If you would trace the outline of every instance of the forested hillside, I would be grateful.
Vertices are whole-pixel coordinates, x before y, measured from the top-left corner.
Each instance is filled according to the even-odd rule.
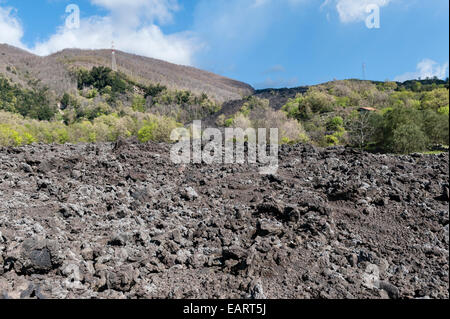
[[[219,110],[220,105],[208,97],[205,93],[198,95],[186,90],[171,90],[160,84],[143,85],[132,80],[124,74],[105,67],[94,67],[90,70],[82,68],[72,70],[71,75],[76,81],[76,90],[64,93],[60,96],[56,96],[38,81],[34,83],[30,81],[27,89],[0,74],[0,145],[17,146],[34,142],[55,143],[67,143],[113,141],[120,137],[142,136],[143,141],[150,139],[167,142],[171,130],[195,119],[202,118]]]
[[[305,141],[324,147],[346,145],[369,150],[396,153],[409,153],[419,151],[430,151],[436,149],[444,149],[449,143],[449,91],[448,80],[429,79],[418,81],[408,81],[403,83],[362,81],[358,80],[335,81],[307,88],[256,91],[255,95],[239,103],[229,104],[213,119],[218,126],[250,127],[276,125],[281,129],[282,141],[289,143]]]
[[[89,69],[100,66],[111,67],[111,50],[89,50],[69,49],[44,57],[40,57],[23,50],[4,44],[0,44],[0,73],[4,74],[15,82],[28,87],[29,80],[39,81],[57,95],[61,95],[65,92],[76,90],[76,81],[71,75],[73,70],[82,68]],[[191,67],[178,65],[155,59],[143,57],[119,51],[116,51],[116,55],[118,71],[124,74],[135,82],[144,85],[159,83],[167,87],[171,90],[186,90],[196,94],[205,93],[216,101],[221,102],[233,99],[238,99],[253,92],[253,88],[247,84]]]

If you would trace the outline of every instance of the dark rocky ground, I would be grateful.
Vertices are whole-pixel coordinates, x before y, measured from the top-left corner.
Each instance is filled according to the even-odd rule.
[[[341,148],[324,150],[302,145],[284,148],[280,152],[280,168],[277,176],[261,176],[256,167],[244,165],[173,165],[169,159],[169,146],[120,142],[116,144],[50,146],[38,145],[12,149],[0,149],[0,296],[7,298],[360,298],[449,298],[449,159],[448,154],[401,156],[374,155]]]

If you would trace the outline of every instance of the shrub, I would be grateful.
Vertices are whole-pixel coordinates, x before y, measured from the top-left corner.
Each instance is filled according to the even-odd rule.
[[[438,113],[429,109],[428,109],[423,112],[423,130],[427,136],[430,143],[435,144],[442,144],[449,145],[449,119],[448,115]]]
[[[68,142],[69,142],[69,134],[67,130],[67,128],[63,127],[59,128],[58,127],[55,131],[56,135],[56,140],[55,142],[60,144],[64,144]]]
[[[447,115],[448,117],[449,113],[449,105],[448,105],[446,106],[445,106],[438,108],[437,112],[440,114]]]
[[[224,122],[224,126],[227,127],[232,127],[234,122],[234,119],[232,118],[228,118],[230,119],[226,119]]]
[[[219,115],[216,121],[216,125],[220,127],[223,126],[225,126],[225,116],[226,115],[222,114],[220,115]]]
[[[145,98],[139,95],[135,95],[133,98],[132,105],[132,109],[135,111],[141,112],[145,112],[145,105],[146,101]]]
[[[241,108],[240,113],[241,113],[245,116],[249,116],[250,112],[260,110],[268,109],[269,107],[269,100],[265,99],[261,99],[256,97],[249,97],[246,102],[245,102]]]
[[[332,135],[326,135],[324,138],[324,139],[326,146],[334,146],[339,144],[339,140],[336,136]]]
[[[84,120],[80,122],[68,125],[59,122],[37,121],[38,120],[25,119],[19,115],[4,112],[0,112],[1,134],[0,145],[9,146],[15,146],[37,142],[50,143],[64,143],[97,142],[114,141],[121,137],[127,138],[133,135],[138,136],[139,131],[141,140],[150,139],[159,142],[170,142],[170,134],[174,128],[180,126],[176,121],[170,118],[149,114],[134,112],[130,108],[122,110],[122,118],[117,114],[103,115],[97,118],[93,121]]]
[[[309,138],[305,131],[300,123],[295,120],[291,119],[284,121],[279,128],[282,143],[289,143],[289,144],[301,142],[301,143],[305,143],[309,142]]]
[[[281,111],[276,111],[272,109],[268,108],[266,109],[261,109],[257,111],[253,111],[250,115],[250,119],[252,124],[252,127],[256,129],[261,128],[265,128],[268,130],[272,128],[278,128],[279,138],[279,142],[284,143],[307,142],[309,139],[305,131],[300,123],[294,119],[289,119],[285,112]]]
[[[302,117],[299,111],[299,107],[303,100],[303,96],[301,94],[296,96],[297,97],[293,99],[289,99],[287,103],[282,107],[282,110],[286,113],[289,118],[299,119]]]
[[[337,97],[336,100],[336,104],[341,107],[345,108],[349,106],[350,104],[350,98],[346,96],[344,97]]]
[[[149,141],[164,142],[170,142],[170,136],[172,131],[176,128],[181,126],[176,121],[170,118],[166,117],[151,116],[145,120],[143,126],[139,131],[138,136],[139,141],[144,143]]]
[[[178,91],[175,93],[175,97],[177,104],[181,105],[190,103],[191,97],[191,92],[189,91]]]
[[[157,123],[153,122],[149,122],[143,127],[139,130],[138,134],[138,138],[140,142],[145,143],[151,140],[152,141],[154,141],[156,136],[155,132],[156,132],[157,127]]]
[[[404,154],[419,151],[425,150],[428,142],[427,137],[418,125],[411,123],[401,125],[394,130],[393,135],[393,139],[390,146],[392,151],[396,153],[400,153]]]
[[[0,145],[7,146],[19,146],[22,144],[23,140],[19,133],[13,129],[8,125],[0,124]]]
[[[286,113],[288,117],[293,118],[300,120],[311,119],[314,113],[324,113],[328,112],[333,111],[336,100],[333,96],[325,92],[323,92],[315,88],[311,88],[303,97],[301,94],[297,95],[294,99],[290,99],[281,109]]]
[[[22,136],[23,140],[23,144],[28,144],[26,145],[31,144],[37,142],[37,141],[30,133],[24,132]]]
[[[89,99],[93,99],[93,98],[97,97],[97,96],[99,93],[97,89],[95,88],[91,89],[93,90],[89,90],[86,97]]]
[[[422,93],[422,95],[420,99],[420,104],[422,109],[431,109],[436,110],[442,107],[448,106],[449,102],[449,90],[444,88],[439,88],[431,91]]]
[[[396,82],[393,82],[388,81],[381,83],[377,85],[377,88],[381,91],[393,91],[397,90],[398,86]]]
[[[244,130],[246,130],[248,128],[252,127],[252,124],[249,118],[243,114],[241,113],[238,113],[233,121],[232,126],[236,128],[241,128]]]
[[[342,128],[344,124],[344,120],[339,116],[338,116],[330,119],[329,120],[327,123],[327,130],[332,131],[337,131],[341,128]]]
[[[448,116],[437,112],[431,109],[420,110],[415,108],[402,106],[388,109],[384,114],[377,116],[373,116],[376,120],[369,122],[369,129],[375,129],[374,139],[373,140],[381,150],[397,153],[407,153],[426,150],[429,143],[438,144],[448,144],[449,140],[449,125]]]
[[[74,142],[77,143],[83,143],[96,142],[96,135],[93,126],[91,122],[85,120],[79,123],[76,123],[70,126],[69,133],[69,140]],[[58,135],[54,136],[56,137],[55,142],[58,137]]]
[[[163,86],[158,83],[159,84],[154,85],[150,85],[146,87],[144,87],[145,97],[146,99],[148,96],[155,97],[167,90],[167,86]]]
[[[304,108],[309,109],[315,113],[322,113],[329,112],[334,110],[334,104],[336,103],[335,98],[327,93],[319,91],[314,89],[310,89],[300,105],[300,111]]]

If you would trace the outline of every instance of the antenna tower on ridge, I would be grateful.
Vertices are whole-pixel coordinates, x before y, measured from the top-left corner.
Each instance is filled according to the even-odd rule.
[[[117,72],[117,67],[116,58],[114,42],[113,40],[112,45],[112,70],[116,72]]]

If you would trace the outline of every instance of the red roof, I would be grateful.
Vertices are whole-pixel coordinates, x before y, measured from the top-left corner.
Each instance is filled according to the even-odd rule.
[[[365,110],[363,111],[368,111],[373,112],[377,111],[377,109],[370,107],[363,107],[359,108],[360,111]]]

